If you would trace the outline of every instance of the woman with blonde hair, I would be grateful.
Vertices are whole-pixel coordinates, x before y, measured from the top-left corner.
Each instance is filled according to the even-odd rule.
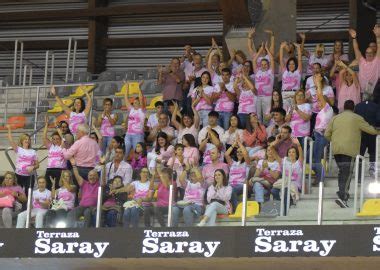
[[[304,55],[308,58],[308,63],[307,67],[306,76],[310,76],[313,75],[313,66],[315,63],[319,63],[321,65],[322,69],[323,72],[327,70],[330,62],[330,57],[325,55],[325,49],[324,44],[316,44],[314,52],[310,52],[305,49],[304,50],[304,45],[306,38],[306,37],[305,33],[301,33],[300,36],[302,41],[301,46],[301,51],[302,49]]]
[[[39,168],[39,164],[36,151],[33,149],[31,149],[31,137],[27,134],[22,134],[19,139],[18,143],[15,142],[12,136],[11,126],[7,124],[8,132],[8,139],[12,148],[16,154],[16,167],[15,171],[18,184],[25,189],[25,194],[27,194],[29,186],[34,187],[34,181],[35,181],[33,173],[35,170]]]
[[[62,170],[58,185],[59,187],[56,191],[56,178],[50,176],[51,185],[52,187],[51,194],[53,202],[51,209],[47,212],[46,217],[46,226],[56,227],[56,224],[60,221],[65,221],[67,214],[70,210],[74,208],[74,205],[76,193],[76,187],[73,182],[72,173],[68,170]]]
[[[12,228],[12,219],[20,212],[22,207],[22,203],[25,203],[27,200],[27,198],[22,187],[17,184],[16,176],[13,172],[7,171],[4,175],[4,179],[2,184],[0,188],[0,206],[1,218],[4,228]]]

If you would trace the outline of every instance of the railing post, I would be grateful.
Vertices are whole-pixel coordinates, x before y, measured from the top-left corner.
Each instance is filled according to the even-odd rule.
[[[35,107],[34,124],[34,129],[36,132],[37,128],[38,112],[39,97],[40,87],[41,86],[37,86],[36,93],[36,102]],[[37,134],[35,131],[33,136],[34,144],[36,144],[37,140]]]
[[[67,55],[66,68],[65,79],[65,83],[69,82],[68,81],[69,74],[70,60],[71,49],[72,37],[69,38],[68,48]]]
[[[22,72],[23,62],[23,53],[24,45],[22,41],[20,43],[20,59],[19,68],[20,66],[19,70],[20,68],[19,73],[19,85],[21,85]]]
[[[50,80],[50,84],[53,85],[54,83],[54,71],[55,59],[55,55],[53,50],[52,54],[51,63],[51,69]]]
[[[24,107],[25,97],[25,93],[26,79],[27,69],[27,65],[25,65],[24,68],[23,82],[22,85],[23,89],[22,100],[22,108],[24,111],[25,105]]]
[[[32,200],[33,194],[32,189],[33,191],[32,182],[32,177],[35,177],[36,180],[36,174],[34,170],[33,175],[30,176],[30,181],[28,189],[27,207],[26,225],[26,228],[30,228],[31,211],[32,205]]]
[[[319,187],[318,202],[318,206],[317,223],[318,225],[322,225],[323,219],[323,206],[324,188],[324,182],[325,170],[323,166],[322,167],[322,178],[320,182],[319,183]]]
[[[96,217],[96,228],[100,228],[101,218],[102,199],[102,188],[101,183],[98,188],[97,202]]]
[[[4,120],[4,124],[8,123],[7,122],[8,106],[8,89],[6,86],[5,91],[5,105]]]
[[[9,150],[10,151],[14,149],[11,147],[7,148],[5,151],[5,155],[7,159],[13,170],[14,172],[16,169],[15,164],[13,162],[9,154]]]
[[[17,65],[18,45],[18,41],[16,38],[15,42],[14,51],[14,56],[13,73],[13,79],[12,81],[13,87],[16,83],[16,79]]]
[[[302,179],[302,195],[305,195],[306,193],[306,168],[308,144],[309,144],[309,168],[308,187],[308,192],[310,195],[311,191],[311,179],[312,165],[313,147],[313,143],[314,143],[311,137],[304,137],[304,144],[303,148],[304,154],[303,168]]]
[[[49,55],[49,50],[47,50],[45,56],[45,62],[44,77],[44,85],[48,84],[47,83],[48,71]]]
[[[77,41],[78,40],[74,39],[74,43],[73,56],[72,65],[71,76],[71,80],[74,81],[75,69],[76,61],[77,45]]]
[[[362,162],[361,183],[361,192],[360,197],[361,195],[360,202],[362,204],[363,196],[362,192],[363,192],[364,185],[363,180],[364,182],[364,173],[365,163],[365,159],[363,156],[359,155],[357,155],[355,161],[355,180],[354,199],[354,203],[353,212],[354,216],[356,216],[357,210],[357,201],[358,193],[359,175],[359,165],[360,159]],[[362,205],[360,205],[360,207],[361,209]]]
[[[380,163],[379,164],[380,160],[379,162],[380,154],[380,135],[377,135],[376,140],[376,145],[375,162],[375,181],[378,182],[379,169]]]
[[[247,207],[247,186],[246,182],[243,186],[243,198],[242,205],[243,203],[242,215],[241,226],[246,226]]]
[[[282,161],[283,161],[282,176],[281,195],[280,213],[280,217],[285,215],[285,208],[284,204],[285,200],[285,184],[287,181],[287,187],[286,206],[287,206],[286,213],[288,213],[290,204],[290,189],[292,174],[292,165],[290,161],[287,157],[284,157]],[[287,170],[286,165],[287,167],[288,165],[288,173]]]
[[[168,217],[167,224],[168,222],[168,227],[171,227],[172,225],[172,213],[173,197],[173,184],[170,184],[169,191],[169,200],[168,213]]]

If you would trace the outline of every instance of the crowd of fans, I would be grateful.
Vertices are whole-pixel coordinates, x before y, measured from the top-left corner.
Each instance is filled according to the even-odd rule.
[[[223,58],[223,53],[214,40],[205,58],[187,45],[182,57],[172,59],[168,67],[158,66],[158,84],[162,86],[163,101],[156,102],[154,112],[147,116],[145,97],[139,89],[137,98],[131,96],[129,83],[125,82],[126,89],[124,98],[127,111],[124,136],[116,135],[117,114],[113,112],[113,99],[105,98],[103,103],[104,111],[92,120],[91,133],[88,125],[92,103],[92,96],[85,90],[86,102],[81,98],[75,99],[72,109],[66,106],[52,85],[51,91],[69,119],[68,123],[60,122],[56,131],[48,135],[49,118],[42,136],[49,154],[46,175],[37,177],[37,189],[33,190],[31,215],[35,218],[35,227],[54,227],[62,221],[69,227],[94,226],[99,186],[103,186],[102,225],[112,228],[122,222],[125,227],[137,227],[142,215],[145,226],[152,226],[153,216],[162,227],[167,225],[164,217],[168,212],[170,185],[174,186],[173,219],[172,226],[178,226],[181,214],[186,226],[211,226],[215,224],[217,215],[233,213],[237,207],[244,183],[248,183],[249,195],[261,205],[271,198],[279,200],[281,183],[286,180],[282,177],[283,161],[287,158],[286,170],[291,169],[291,196],[293,205],[297,203],[302,186],[304,137],[314,138],[313,167],[315,173],[314,186],[323,180],[322,160],[324,148],[329,140],[333,141],[333,151],[339,170],[339,189],[337,203],[342,207],[347,207],[349,181],[352,159],[358,154],[364,154],[367,148],[370,156],[370,175],[374,174],[374,141],[378,132],[372,126],[379,126],[380,26],[375,26],[373,30],[376,41],[368,45],[364,57],[359,50],[355,30],[349,30],[355,53],[355,60],[350,63],[341,41],[336,41],[332,55],[325,55],[323,44],[318,44],[313,52],[304,49],[306,34],[300,34],[302,44],[282,42],[277,54],[274,49],[275,37],[273,31],[266,31],[270,38],[256,49],[254,44],[255,28],[248,32],[248,57],[241,51],[232,50],[228,61]],[[29,187],[34,187],[35,172],[39,167],[36,151],[32,149],[30,137],[24,133],[18,142],[14,141],[9,127],[9,140],[17,156],[15,173],[7,172],[0,190],[0,205],[4,227],[11,227],[13,217],[17,215],[17,228],[25,227],[27,192]],[[352,140],[350,152],[338,141],[346,136]],[[350,126],[350,121],[356,105],[358,109],[355,115],[355,133]],[[308,59],[305,74],[302,64],[303,55]],[[362,136],[361,131],[369,133]]]

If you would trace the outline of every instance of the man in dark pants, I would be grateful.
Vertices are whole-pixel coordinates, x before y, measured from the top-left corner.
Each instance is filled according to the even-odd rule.
[[[372,101],[367,100],[362,102],[361,102],[355,106],[355,113],[363,117],[365,121],[367,121],[370,125],[380,127],[380,106]],[[370,164],[369,167],[369,173],[371,177],[374,177],[375,168],[376,148],[376,135],[372,135],[362,132],[360,152],[360,155],[364,156],[366,150],[368,151]],[[358,167],[361,168],[361,166]]]
[[[324,135],[326,139],[332,142],[332,149],[334,157],[339,169],[338,180],[339,191],[337,192],[338,198],[336,202],[341,208],[348,208],[347,201],[349,197],[349,190],[354,159],[360,153],[361,133],[363,132],[374,135],[380,134],[380,132],[370,125],[360,115],[353,113],[355,106],[353,100],[347,100],[344,104],[344,111],[340,114],[337,115],[332,118],[326,130]]]

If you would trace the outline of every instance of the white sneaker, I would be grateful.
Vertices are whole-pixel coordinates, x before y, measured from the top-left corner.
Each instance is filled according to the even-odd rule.
[[[205,226],[206,222],[203,220],[201,220],[200,223],[197,224],[198,227],[202,227]]]

